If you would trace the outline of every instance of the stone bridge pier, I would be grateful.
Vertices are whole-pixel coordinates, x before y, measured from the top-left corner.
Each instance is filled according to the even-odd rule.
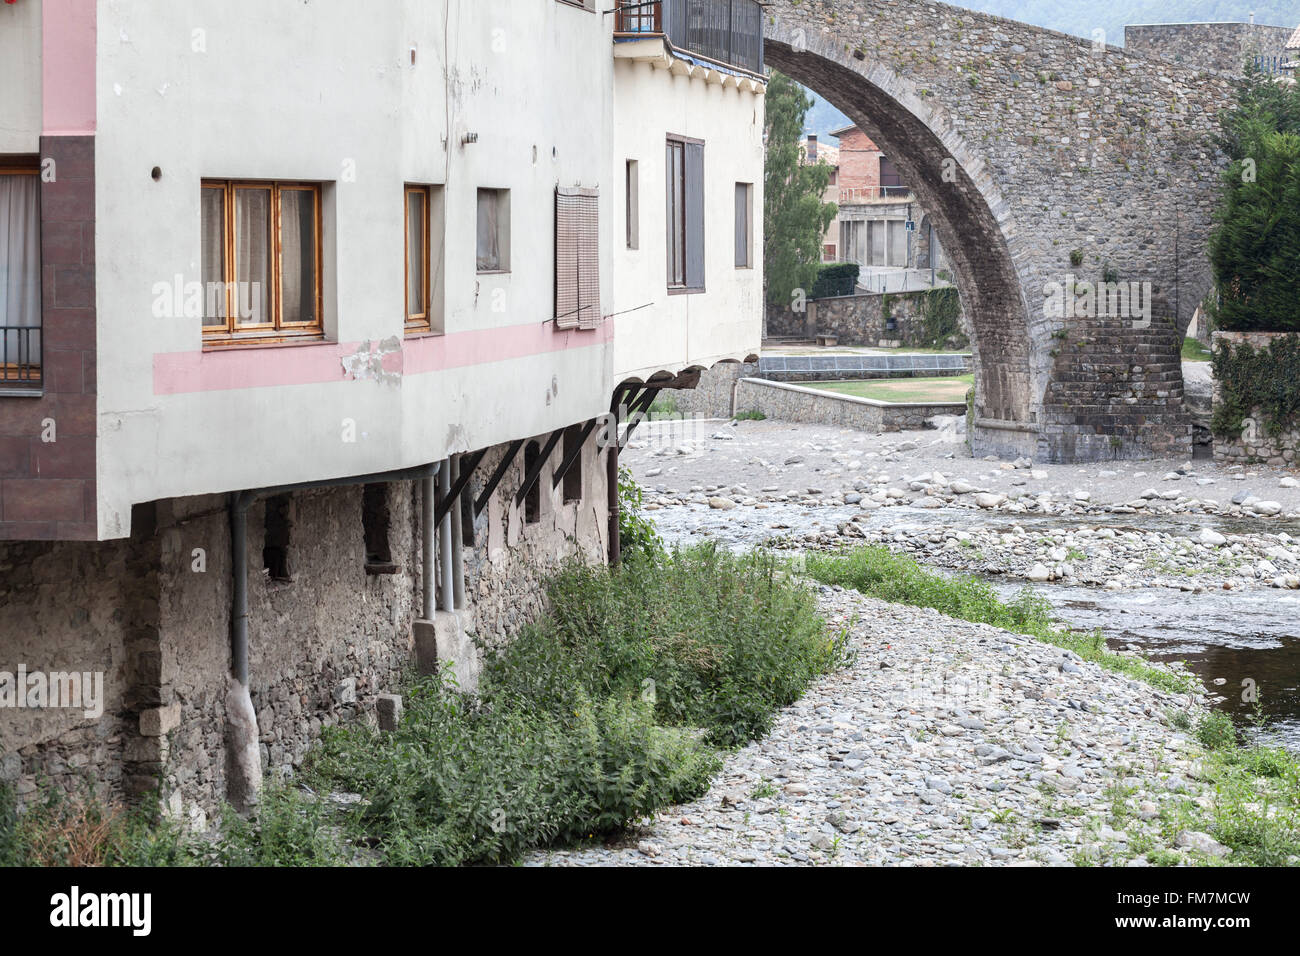
[[[768,0],[765,8],[768,63],[827,98],[868,134],[895,163],[928,212],[955,267],[959,290],[974,330],[976,381],[973,451],[1059,462],[1190,455],[1190,424],[1184,408],[1180,353],[1183,332],[1211,285],[1206,246],[1226,159],[1214,145],[1218,113],[1232,102],[1231,78],[1039,28],[926,0]]]

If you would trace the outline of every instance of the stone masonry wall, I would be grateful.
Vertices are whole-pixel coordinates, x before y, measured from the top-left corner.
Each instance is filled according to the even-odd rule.
[[[838,337],[837,345],[857,347],[919,347],[933,344],[925,340],[925,324],[922,312],[927,292],[866,294],[818,299],[807,303],[807,313],[795,313],[789,308],[769,310],[768,323],[769,335],[811,338],[815,335],[832,335]],[[969,341],[966,335],[959,333],[948,339],[946,346],[954,350],[968,347]],[[965,328],[967,320],[964,314],[958,313],[958,327]],[[887,307],[893,322],[893,328],[884,315]]]
[[[1159,57],[1192,69],[1207,69],[1232,74],[1242,74],[1244,65],[1256,56],[1284,57],[1286,44],[1295,27],[1242,23],[1166,23],[1126,26],[1124,30],[1124,45],[1127,50],[1147,56]]]
[[[122,803],[159,796],[172,813],[203,827],[219,808],[226,792],[225,697],[230,666],[231,555],[226,495],[166,501],[136,509],[137,537],[121,543],[0,544],[0,670],[104,670],[105,713],[95,721],[76,711],[0,710],[0,782],[13,784],[24,802],[37,799],[48,785],[79,793],[94,779],[101,797]],[[255,501],[248,512],[249,686],[260,732],[263,769],[269,778],[292,772],[325,726],[372,715],[377,694],[400,691],[405,670],[413,665],[412,624],[421,609],[420,482],[388,484],[389,546],[395,574],[367,574],[361,485],[307,490],[289,496],[288,581],[272,580],[264,569],[265,499]],[[524,475],[521,453],[478,520],[465,522],[467,629],[488,646],[499,645],[543,610],[542,578],[559,562],[575,556],[598,562],[608,555],[605,459],[592,436],[583,449],[583,497],[571,502],[550,482],[562,445],[542,470],[542,514],[529,524],[512,499]],[[476,495],[504,452],[500,446],[485,456],[467,493]]]
[[[1274,467],[1293,467],[1300,458],[1300,421],[1276,435],[1270,433],[1265,424],[1265,416],[1256,408],[1249,417],[1249,421],[1238,437],[1213,436],[1213,456],[1216,461],[1227,463],[1265,462]],[[1212,336],[1214,350],[1221,341],[1232,347],[1247,343],[1256,350],[1267,349],[1273,340],[1293,333],[1245,332],[1215,331]],[[1215,407],[1221,403],[1222,384],[1215,378],[1213,388],[1213,400]]]

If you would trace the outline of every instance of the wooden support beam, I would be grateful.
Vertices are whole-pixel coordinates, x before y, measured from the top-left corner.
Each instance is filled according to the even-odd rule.
[[[474,514],[476,519],[482,512],[518,453],[525,443],[525,439],[519,439],[511,443],[506,454],[496,468],[474,505]]]
[[[649,386],[629,409],[629,414],[627,430],[620,443],[620,449],[626,447],[632,433],[640,422],[643,416],[658,395],[660,389]]]
[[[562,461],[553,478],[552,488],[558,487],[576,461],[580,459],[583,447],[598,424],[598,420],[592,420],[585,425],[581,433],[578,443]]]
[[[456,480],[451,486],[447,495],[436,505],[434,522],[435,526],[440,524],[458,500],[471,478],[473,473],[487,452],[486,448],[466,456],[460,466],[460,473]]]
[[[517,506],[522,505],[526,497],[538,480],[542,469],[562,436],[564,429],[557,429],[551,434],[533,466],[525,475],[524,481],[516,496],[515,501]]]

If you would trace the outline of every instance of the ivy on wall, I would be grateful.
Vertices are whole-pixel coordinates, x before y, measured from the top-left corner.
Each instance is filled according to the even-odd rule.
[[[1217,344],[1211,361],[1214,377],[1219,384],[1219,394],[1214,407],[1211,430],[1217,437],[1239,438],[1246,418],[1258,415],[1261,421],[1257,422],[1268,435],[1276,436],[1300,424],[1300,335],[1290,334],[1272,339],[1266,348],[1257,349],[1245,341],[1237,345],[1221,340]]]
[[[922,328],[921,337],[923,347],[941,348],[953,337],[961,334],[958,318],[960,313],[960,299],[956,287],[948,287],[929,290],[923,294],[921,309]]]

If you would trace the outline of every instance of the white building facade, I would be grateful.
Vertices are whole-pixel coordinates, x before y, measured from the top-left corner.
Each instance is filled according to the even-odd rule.
[[[357,716],[397,689],[402,668],[451,662],[472,686],[481,644],[504,640],[541,607],[538,581],[557,560],[617,558],[610,407],[644,407],[660,387],[689,387],[700,369],[756,353],[761,329],[763,79],[758,5],[721,47],[688,16],[684,0],[608,12],[582,0],[397,0],[378,5],[289,0],[20,0],[0,7],[0,230],[0,499],[0,671],[10,658],[32,671],[103,673],[105,712],[95,720],[71,710],[21,711],[0,730],[0,773],[28,797],[45,778],[71,789],[91,766],[94,785],[129,798],[160,789],[171,808],[199,817],[255,788],[257,773],[291,770],[322,725]]]

